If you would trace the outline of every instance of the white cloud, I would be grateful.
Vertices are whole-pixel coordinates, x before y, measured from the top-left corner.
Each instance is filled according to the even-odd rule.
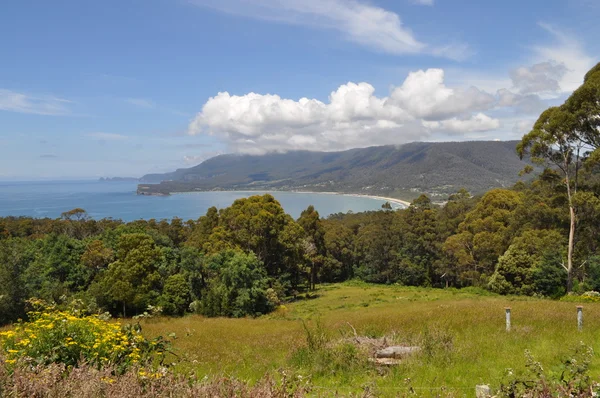
[[[208,100],[201,111],[189,126],[190,135],[205,133],[220,137],[236,150],[246,152],[260,152],[277,150],[310,149],[332,150],[380,144],[386,144],[418,139],[427,133],[423,127],[414,122],[414,118],[401,108],[390,103],[387,98],[379,98],[374,95],[374,88],[366,83],[348,83],[330,94],[328,104],[312,99],[303,98],[297,101],[281,98],[276,95],[263,95],[252,93],[242,96],[238,96],[222,93]]]
[[[580,60],[574,63],[561,59],[548,58],[511,70],[510,79],[475,74],[476,86],[468,86],[464,72],[453,79],[454,84],[448,84],[443,69],[429,69],[410,72],[401,85],[391,89],[388,96],[377,96],[372,85],[365,82],[344,84],[330,94],[327,101],[305,98],[297,100],[282,98],[278,95],[250,93],[245,95],[233,95],[223,91],[209,99],[187,128],[190,135],[205,134],[215,136],[232,151],[259,153],[300,149],[319,150],[334,150],[388,144],[400,144],[411,141],[461,134],[465,137],[473,137],[472,133],[495,132],[505,134],[521,134],[528,131],[536,117],[565,94],[565,78],[574,73],[571,67],[584,59],[586,64],[591,58],[578,51]],[[581,82],[588,66],[579,69],[577,80]],[[484,138],[490,134],[479,134],[478,138]],[[564,36],[561,43],[566,43]]]
[[[42,115],[50,115],[54,116],[67,115],[72,114],[68,106],[72,102],[67,100],[51,96],[41,95],[30,95],[16,92],[4,89],[0,89],[0,110],[22,113]]]
[[[305,98],[297,100],[285,99],[277,95],[251,93],[240,96],[223,92],[209,99],[189,126],[188,132],[193,135],[206,134],[221,138],[232,150],[254,153],[300,149],[323,150],[336,150],[374,145],[395,144],[425,139],[431,134],[431,130],[441,130],[452,133],[494,130],[500,126],[500,122],[480,112],[492,108],[498,103],[497,97],[473,87],[464,89],[447,87],[444,82],[444,71],[437,69],[410,73],[401,86],[393,89],[389,97],[377,97],[373,86],[367,83],[346,83],[331,93],[327,102]]]
[[[128,139],[128,137],[123,135],[112,133],[98,132],[94,132],[92,133],[88,133],[84,135],[86,136],[93,139],[104,141],[123,141]]]
[[[540,24],[541,27],[551,34],[555,42],[548,45],[537,46],[533,48],[535,56],[534,57],[535,62],[543,62],[552,61],[558,65],[564,65],[566,69],[558,81],[561,91],[566,92],[572,92],[582,84],[584,75],[595,63],[594,58],[587,54],[583,46],[578,40],[548,24]]]
[[[468,52],[465,44],[455,44],[438,47],[428,45],[418,40],[409,28],[405,26],[398,14],[373,5],[356,0],[304,0],[300,1],[290,0],[188,0],[193,4],[210,7],[225,12],[238,15],[283,23],[306,26],[314,28],[338,31],[346,39],[376,51],[399,55],[415,53],[426,53],[454,59],[464,58]],[[432,0],[419,0],[423,4],[432,3]]]
[[[457,117],[441,121],[424,121],[423,123],[425,127],[434,130],[439,130],[451,133],[463,134],[473,132],[483,132],[499,128],[501,124],[499,120],[490,117],[482,113],[479,113],[471,117],[462,119],[456,118]]]
[[[444,82],[444,71],[440,69],[429,69],[410,73],[402,85],[394,90],[391,95],[391,100],[407,110],[416,117],[432,120],[439,120],[468,112],[488,109],[495,103],[495,97],[474,87],[463,89],[455,89],[447,87]]]

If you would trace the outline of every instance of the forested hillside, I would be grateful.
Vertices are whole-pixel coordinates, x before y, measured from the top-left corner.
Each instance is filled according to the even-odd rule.
[[[468,142],[427,143],[417,142],[399,146],[386,146],[357,149],[340,152],[317,152],[301,151],[260,155],[220,155],[189,169],[180,169],[172,173],[145,175],[140,181],[154,183],[164,181],[160,185],[143,184],[139,185],[139,193],[163,193],[200,190],[225,189],[266,189],[328,191],[393,195],[405,197],[422,193],[443,197],[463,187],[474,193],[481,193],[495,187],[509,187],[519,179],[518,173],[528,164],[519,159],[515,151],[516,141],[499,142],[491,141]]]
[[[358,278],[369,282],[415,286],[452,287],[478,286],[498,293],[559,297],[568,292],[600,291],[600,64],[587,74],[584,83],[562,106],[547,109],[515,148],[521,157],[528,156],[545,170],[531,181],[473,196],[464,189],[457,190],[443,206],[436,206],[427,195],[418,196],[407,209],[393,211],[386,205],[381,211],[352,214],[337,214],[323,220],[311,205],[294,221],[270,194],[236,200],[230,207],[219,210],[213,207],[197,220],[143,220],[127,223],[111,219],[91,220],[82,208],[66,212],[60,219],[0,218],[0,323],[6,323],[24,316],[27,299],[34,297],[64,305],[76,299],[92,313],[107,310],[114,314],[131,315],[145,311],[150,306],[160,306],[166,314],[176,315],[191,311],[210,316],[240,316],[265,314],[281,304],[313,290],[317,284]],[[534,169],[526,165],[524,172]]]

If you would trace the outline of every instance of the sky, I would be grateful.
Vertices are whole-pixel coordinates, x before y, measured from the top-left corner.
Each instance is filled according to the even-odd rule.
[[[505,140],[521,138],[545,108],[562,103],[581,83],[585,72],[600,60],[600,24],[600,1],[592,0],[150,0],[4,0],[0,16],[0,180],[54,179],[135,176],[189,167],[221,153],[254,153],[296,150],[334,150],[420,141]]]

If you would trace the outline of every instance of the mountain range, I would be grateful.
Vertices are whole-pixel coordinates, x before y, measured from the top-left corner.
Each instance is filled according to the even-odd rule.
[[[423,193],[442,198],[464,187],[474,194],[483,192],[492,188],[511,186],[520,179],[518,174],[528,163],[517,156],[515,149],[517,141],[471,141],[467,142],[417,142],[396,146],[379,146],[335,152],[295,151],[284,153],[269,153],[262,155],[234,154],[220,155],[209,159],[196,166],[162,174],[148,174],[141,178],[137,193],[163,195],[176,192],[219,190],[275,190],[358,193],[384,195],[409,199]]]

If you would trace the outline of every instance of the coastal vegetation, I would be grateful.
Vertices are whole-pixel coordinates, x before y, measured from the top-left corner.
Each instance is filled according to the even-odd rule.
[[[599,348],[593,331],[600,321],[598,302],[600,286],[600,165],[600,65],[588,72],[582,86],[560,107],[549,108],[516,146],[516,153],[542,168],[540,173],[509,188],[497,188],[474,196],[465,189],[455,190],[441,206],[422,194],[405,209],[338,214],[323,219],[311,205],[295,221],[270,194],[240,199],[224,209],[212,208],[196,220],[93,220],[80,207],[66,212],[58,219],[0,218],[0,323],[10,326],[0,334],[0,388],[17,391],[19,380],[60,373],[68,380],[77,368],[97,379],[112,377],[121,390],[129,383],[142,394],[168,388],[162,380],[169,380],[175,388],[192,389],[168,393],[184,395],[203,388],[209,396],[222,387],[232,395],[257,394],[259,390],[271,396],[298,396],[320,388],[326,394],[398,395],[403,394],[457,395],[479,383],[493,384],[501,396],[593,396],[600,364],[591,353]],[[392,369],[376,366],[371,350],[383,341],[419,348]],[[586,327],[577,332],[572,302],[586,302]],[[511,306],[516,320],[509,333],[503,328],[503,310]],[[108,316],[135,317],[130,326],[121,327]],[[227,382],[211,380],[225,373],[235,377]],[[172,351],[160,336],[172,335]],[[253,388],[238,380],[257,382]],[[167,360],[170,368],[156,370]],[[523,173],[535,170],[526,163]]]

